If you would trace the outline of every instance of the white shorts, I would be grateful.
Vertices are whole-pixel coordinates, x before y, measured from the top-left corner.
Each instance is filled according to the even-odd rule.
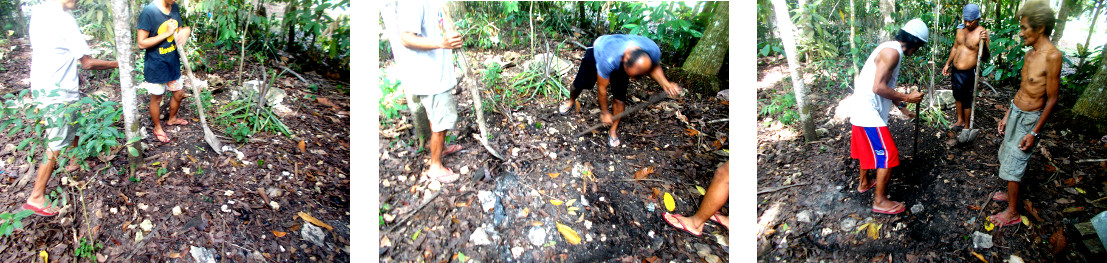
[[[139,85],[139,88],[145,89],[148,92],[153,95],[163,95],[167,89],[173,92],[182,90],[183,86],[181,82],[183,78],[179,78],[179,79],[165,83],[154,83],[144,82]]]

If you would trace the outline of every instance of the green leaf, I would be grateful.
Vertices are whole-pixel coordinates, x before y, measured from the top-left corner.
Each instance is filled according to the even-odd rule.
[[[139,154],[138,150],[135,147],[131,146],[127,146],[128,150],[131,155],[136,157],[140,155]]]

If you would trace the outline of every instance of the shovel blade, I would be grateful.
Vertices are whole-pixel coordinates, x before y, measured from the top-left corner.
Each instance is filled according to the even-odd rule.
[[[980,132],[980,130],[978,129],[963,129],[957,138],[959,143],[966,143],[972,141],[976,139]]]

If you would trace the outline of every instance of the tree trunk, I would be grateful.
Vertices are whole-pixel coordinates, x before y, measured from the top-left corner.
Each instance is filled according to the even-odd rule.
[[[879,26],[881,26],[881,41],[885,41],[893,39],[895,32],[889,31],[886,29],[890,25],[896,24],[891,15],[896,12],[895,9],[895,0],[880,0],[880,8],[881,14],[883,18],[883,23]]]
[[[851,64],[854,74],[857,74],[859,72],[857,66],[858,61],[857,56],[857,50],[855,38],[855,20],[856,12],[855,7],[854,0],[850,0],[850,36],[850,48]]]
[[[1060,44],[1060,41],[1063,36],[1064,30],[1069,17],[1069,12],[1075,0],[1063,0],[1063,2],[1059,12],[1058,13],[1056,25],[1053,34],[1051,38],[1055,43]]]
[[[285,51],[291,51],[294,44],[295,26],[294,20],[297,18],[291,16],[297,13],[296,8],[297,10],[298,2],[296,1],[290,1],[286,9],[286,12],[284,17],[286,40]]]
[[[776,15],[778,33],[782,40],[785,51],[792,84],[804,136],[806,141],[812,141],[817,140],[817,136],[814,130],[814,123],[811,114],[811,108],[808,104],[803,79],[799,71],[799,64],[795,57],[796,53],[796,49],[792,23],[788,14],[787,6],[784,0],[772,0]]]
[[[578,22],[578,26],[582,31],[587,29],[586,28],[585,9],[585,2],[583,1],[579,1],[578,3],[577,1],[578,16],[577,18]]]
[[[935,94],[934,91],[936,76],[935,66],[937,62],[935,59],[935,54],[938,48],[931,48],[930,61],[929,65],[930,67],[930,80],[928,88],[928,94]],[[934,6],[934,27],[937,28],[940,23],[940,11],[941,9],[940,0],[937,0]],[[934,107],[934,99],[928,99],[930,108]],[[920,107],[922,104],[916,104],[916,107]]]
[[[1076,68],[1079,68],[1086,64],[1087,56],[1091,49],[1089,46],[1091,37],[1094,33],[1095,26],[1099,16],[1100,12],[1103,7],[1103,2],[1105,2],[1101,0],[1096,2],[1096,8],[1094,12],[1093,19],[1091,22],[1090,27],[1088,31],[1088,35],[1083,45],[1085,50],[1088,50],[1081,56],[1081,60],[1080,65]]]
[[[683,65],[684,72],[705,76],[712,76],[717,75],[722,64],[729,47],[729,2],[720,2],[718,7],[716,7],[711,22],[706,26],[703,36],[697,44],[692,50],[690,55]]]
[[[121,101],[124,118],[124,132],[128,142],[137,141],[126,146],[134,148],[138,154],[128,154],[128,163],[133,168],[143,164],[143,150],[140,142],[139,125],[137,118],[139,111],[137,106],[136,87],[132,74],[134,70],[132,41],[133,37],[129,20],[131,15],[130,6],[127,0],[113,0],[112,3],[114,28],[116,47],[121,94]]]
[[[1101,55],[1101,64],[1097,72],[1093,77],[1091,81],[1073,107],[1073,112],[1081,116],[1089,117],[1097,123],[1103,124],[1107,117],[1107,48]]]

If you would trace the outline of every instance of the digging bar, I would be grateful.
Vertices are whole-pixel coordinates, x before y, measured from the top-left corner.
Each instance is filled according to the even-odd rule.
[[[623,112],[614,116],[612,119],[612,121],[618,120],[627,115],[642,109],[650,105],[652,105],[665,99],[668,98],[668,94],[664,92],[659,92],[656,94],[652,95],[646,103],[638,104]],[[608,124],[601,123],[592,126],[587,129],[577,133],[572,138],[580,137]]]
[[[188,60],[187,52],[184,47],[177,38],[176,49],[181,58],[181,61],[185,66],[186,73],[191,81],[189,86],[192,90],[194,101],[200,115],[200,118],[204,133],[204,139],[216,153],[222,153],[222,146],[220,142],[216,137],[207,124],[203,106],[200,100],[200,94],[196,85],[199,80],[194,75],[190,64]],[[260,93],[259,96],[263,96]]]

